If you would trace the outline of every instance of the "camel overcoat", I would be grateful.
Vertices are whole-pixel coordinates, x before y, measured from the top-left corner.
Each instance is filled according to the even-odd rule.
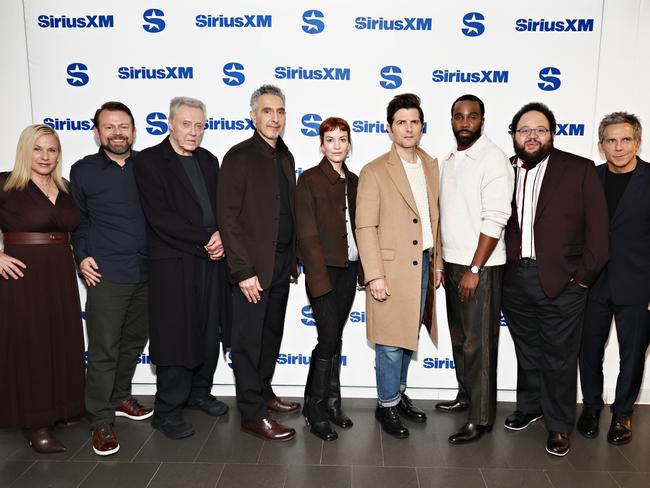
[[[381,277],[385,277],[390,295],[385,302],[375,301],[368,288],[366,292],[367,338],[374,343],[417,350],[420,325],[420,308],[422,265],[422,226],[415,200],[404,168],[394,144],[390,151],[369,163],[362,169],[358,187],[356,217],[356,235],[366,283]],[[442,269],[442,260],[439,254],[439,212],[438,208],[439,174],[438,161],[417,147],[417,154],[422,162],[427,184],[430,221],[435,243],[431,256],[429,280],[433,280],[436,268]],[[426,325],[432,340],[437,341],[435,297],[431,296],[427,302],[432,309],[425,312]],[[435,287],[429,286],[428,294],[435,295]]]

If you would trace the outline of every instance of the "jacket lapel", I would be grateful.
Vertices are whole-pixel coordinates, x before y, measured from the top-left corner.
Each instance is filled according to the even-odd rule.
[[[200,205],[198,198],[185,171],[182,166],[177,154],[172,147],[168,136],[164,143],[164,153],[167,165],[170,171],[183,186],[190,195],[197,205]]]
[[[439,171],[436,171],[434,167],[434,160],[429,157],[422,151],[418,148],[418,155],[421,159],[427,185],[428,201],[430,219],[434,220],[436,215],[438,215],[438,198],[435,196],[438,195],[439,179]],[[435,235],[436,229],[432,229]]]
[[[413,211],[417,214],[419,214],[410,186],[408,179],[400,158],[396,150],[394,144],[389,153],[386,165],[389,175],[406,202]]]
[[[628,211],[629,206],[632,205],[632,201],[643,189],[644,174],[647,169],[647,164],[638,159],[636,168],[630,179],[630,180],[618,204],[610,223],[610,227],[614,227],[617,223],[617,220],[620,219],[622,213]]]
[[[548,160],[541,187],[537,203],[535,215],[535,221],[537,221],[547,205],[552,199],[553,193],[560,185],[566,165],[566,161],[561,156],[559,151],[555,149],[551,153]]]

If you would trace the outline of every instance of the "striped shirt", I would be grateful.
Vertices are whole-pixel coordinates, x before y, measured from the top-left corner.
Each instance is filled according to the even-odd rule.
[[[548,160],[548,156],[533,168],[528,170],[524,166],[524,162],[517,158],[516,161],[516,196],[517,215],[521,233],[521,258],[527,258],[536,259],[534,232],[534,218],[541,187],[547,166]]]

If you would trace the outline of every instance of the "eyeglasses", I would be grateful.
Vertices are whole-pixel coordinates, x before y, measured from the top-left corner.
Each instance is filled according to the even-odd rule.
[[[520,128],[515,131],[525,137],[532,135],[534,135],[538,137],[542,137],[551,131],[549,129],[542,127],[531,128],[527,127]]]

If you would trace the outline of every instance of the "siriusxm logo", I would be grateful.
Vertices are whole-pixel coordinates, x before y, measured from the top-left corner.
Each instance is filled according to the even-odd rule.
[[[69,85],[76,87],[82,86],[86,85],[89,81],[89,75],[87,74],[88,66],[82,63],[72,63],[67,66],[67,73],[69,77],[65,79]]]
[[[478,12],[468,12],[463,18],[463,24],[465,27],[461,28],[461,32],[466,36],[470,37],[474,37],[479,36],[484,33],[485,27],[483,22],[485,19],[484,15]]]
[[[581,123],[557,123],[557,126],[555,134],[557,136],[585,136],[585,124]],[[510,124],[508,128],[508,133],[512,136],[512,127]]]
[[[146,365],[151,363],[151,359],[149,355],[142,353],[137,359],[137,364],[141,364]]]
[[[322,117],[320,115],[312,113],[308,113],[303,116],[301,120],[303,127],[301,130],[302,134],[309,137],[314,137],[319,135],[319,126],[322,121]]]
[[[227,119],[223,117],[217,118],[210,117],[205,121],[204,130],[223,131],[240,131],[255,130],[252,120],[248,118],[240,119]],[[146,119],[147,125],[146,129],[147,133],[156,136],[165,134],[168,130],[167,115],[161,112],[152,112],[147,115]]]
[[[308,10],[303,13],[302,19],[303,21],[302,29],[304,33],[311,34],[316,34],[320,33],[325,29],[325,25],[323,20],[324,16],[322,12],[318,10]]]
[[[243,73],[244,67],[241,63],[235,62],[226,63],[223,67],[223,72],[225,76],[221,79],[225,84],[229,86],[238,86],[244,83],[245,79],[245,74]]]
[[[83,119],[75,120],[68,118],[62,119],[55,117],[45,117],[42,123],[58,131],[88,131],[94,129],[94,124],[92,119]]]
[[[378,121],[358,120],[354,120],[351,124],[352,132],[357,133],[387,133],[387,131],[385,122]],[[312,113],[308,113],[303,116],[301,120],[303,127],[301,131],[302,134],[309,137],[315,137],[319,135],[319,128],[322,118],[319,114]],[[422,129],[423,134],[427,134],[427,123],[425,122]]]
[[[165,15],[163,11],[159,9],[152,8],[144,11],[143,14],[143,19],[146,23],[142,25],[143,29],[147,32],[152,33],[156,33],[160,32],[164,30],[166,26],[164,19],[163,19]]]
[[[65,15],[60,16],[46,15],[40,15],[38,18],[38,26],[42,28],[69,28],[73,29],[84,28],[114,28],[114,15],[89,15],[77,17],[69,17]]]
[[[447,358],[444,359],[428,357],[423,359],[423,368],[428,369],[455,369],[455,365],[453,359]]]
[[[147,124],[146,131],[150,134],[156,136],[162,135],[166,133],[168,129],[167,117],[164,113],[158,112],[152,112],[147,115],[146,120]]]
[[[304,68],[301,66],[297,68],[293,68],[289,66],[279,66],[275,68],[275,78],[280,79],[316,80],[343,81],[349,81],[350,79],[351,72],[350,68],[326,67],[313,69]]]
[[[558,89],[561,85],[561,79],[558,77],[561,73],[559,69],[555,67],[545,67],[540,70],[539,75],[541,82],[536,85],[543,91],[553,91]]]
[[[138,68],[131,66],[129,67],[123,66],[118,68],[118,79],[125,79],[193,79],[193,67],[189,66],[169,66],[157,68],[148,68],[144,66]]]
[[[428,31],[432,30],[432,19],[419,17],[392,19],[386,19],[382,17],[377,18],[367,17],[356,17],[354,27],[359,30],[376,30],[399,31]]]
[[[300,365],[307,366],[310,364],[311,356],[310,354],[302,355],[304,354],[279,353],[276,363],[279,365]],[[341,366],[347,366],[347,356],[342,354],[341,359]]]
[[[195,26],[201,28],[207,27],[212,28],[272,28],[272,16],[256,14],[239,16],[225,16],[222,14],[215,16],[208,14],[200,14],[195,17]]]
[[[399,88],[402,84],[402,77],[400,76],[402,72],[400,67],[392,65],[388,65],[383,67],[380,71],[380,75],[382,79],[379,83],[382,88],[389,89],[394,89]]]
[[[542,19],[538,20],[521,18],[516,20],[515,25],[515,30],[521,32],[592,32],[594,28],[594,19],[580,18],[557,20],[548,20]]]
[[[301,312],[303,318],[301,320],[302,324],[306,326],[315,326],[316,324],[313,311],[310,305],[305,305],[307,306],[302,307]],[[366,323],[366,311],[351,311],[348,319],[350,323]]]
[[[505,327],[507,326],[507,322],[502,312],[501,311],[499,320],[500,322],[500,326]]]
[[[508,83],[509,73],[507,70],[490,70],[474,71],[448,70],[435,69],[432,73],[432,81],[436,83]]]

